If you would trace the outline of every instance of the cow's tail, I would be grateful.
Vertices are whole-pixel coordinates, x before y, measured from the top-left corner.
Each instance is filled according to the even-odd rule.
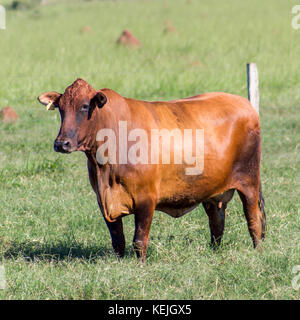
[[[266,228],[266,222],[265,205],[265,201],[262,192],[262,187],[261,182],[260,180],[259,189],[259,199],[258,203],[262,216],[261,215],[262,233],[262,238],[266,237],[265,236]],[[253,107],[255,106],[256,102],[254,99],[253,95],[250,95],[249,92],[249,80],[248,82],[248,98]],[[257,90],[258,92],[258,88],[254,88]],[[255,84],[258,86],[258,83]]]
[[[262,214],[262,221],[261,219],[262,227],[262,238],[266,237],[265,236],[266,228],[266,222],[265,205],[265,201],[262,192],[262,186],[260,181],[259,192],[259,207]]]

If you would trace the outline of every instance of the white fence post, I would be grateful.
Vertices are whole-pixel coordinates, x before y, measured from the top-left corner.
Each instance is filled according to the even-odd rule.
[[[4,6],[0,5],[0,29],[6,29],[6,11]]]
[[[6,285],[5,273],[5,269],[3,265],[0,265],[0,289],[5,289]]]
[[[248,98],[255,109],[259,114],[259,89],[258,72],[256,63],[248,63],[247,66],[247,76],[248,94]]]

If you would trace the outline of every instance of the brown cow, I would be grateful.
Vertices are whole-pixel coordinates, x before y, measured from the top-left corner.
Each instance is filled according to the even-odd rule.
[[[219,245],[223,234],[226,208],[236,189],[241,199],[250,234],[256,248],[265,234],[265,223],[264,202],[261,190],[260,171],[261,142],[259,116],[246,98],[224,93],[208,93],[184,99],[167,102],[149,102],[125,98],[110,89],[96,90],[82,79],[77,79],[64,93],[48,92],[39,96],[38,100],[49,108],[58,108],[61,116],[61,127],[54,145],[55,151],[65,153],[82,150],[86,154],[90,182],[96,194],[98,203],[111,235],[113,248],[120,257],[124,256],[125,242],[121,217],[133,213],[135,217],[135,232],[133,242],[138,259],[145,261],[148,244],[149,231],[155,210],[163,211],[176,218],[190,211],[202,203],[209,219],[212,245]],[[175,161],[175,153],[180,156],[185,151],[180,141],[168,146],[173,163],[161,161],[163,149],[159,149],[159,162],[146,163],[153,154],[152,148],[154,142],[140,135],[140,150],[129,148],[137,145],[136,128],[150,137],[157,130],[172,130],[174,142],[178,131],[192,130],[193,134],[185,141],[195,155],[198,146],[195,140],[195,130],[200,129],[203,134],[202,156],[203,166],[199,165],[200,171],[193,174],[187,172],[187,168],[191,169],[187,162]],[[101,136],[102,129],[107,129],[109,133],[115,133],[117,147],[112,143],[102,155],[97,153],[109,141],[104,139],[105,133]],[[131,139],[122,137],[120,123],[127,126],[126,130],[130,131]],[[137,157],[129,163],[125,161],[124,152],[134,154],[134,149]],[[164,138],[159,136],[161,148]],[[141,158],[142,148],[146,149]],[[116,151],[115,157],[110,151]]]

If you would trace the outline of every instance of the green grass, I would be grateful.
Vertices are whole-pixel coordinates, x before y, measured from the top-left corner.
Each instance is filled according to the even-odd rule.
[[[25,10],[7,10],[7,29],[0,32],[0,107],[10,104],[18,113],[21,119],[15,124],[0,124],[0,263],[6,268],[7,288],[0,291],[0,299],[300,299],[300,292],[291,287],[293,265],[300,265],[300,202],[299,198],[300,186],[300,32],[291,28],[291,8],[297,2],[284,0],[205,0],[188,3],[184,0],[133,0],[129,1],[67,1]],[[266,206],[268,230],[262,253],[253,250],[239,199],[235,196],[229,207],[223,244],[216,253],[209,246],[209,231],[207,218],[201,206],[180,219],[175,219],[156,211],[151,231],[147,265],[143,266],[137,263],[131,244],[134,230],[133,217],[124,218],[126,242],[126,258],[120,262],[113,254],[109,234],[88,181],[85,154],[60,155],[53,152],[53,142],[59,130],[60,121],[57,112],[48,112],[35,100],[39,94],[51,90],[62,91],[78,77],[84,78],[96,88],[109,87],[126,96],[151,100],[179,98],[207,91],[225,91],[246,96],[246,63],[250,61],[258,63],[260,82],[260,109],[263,145],[262,178]],[[125,27],[129,29],[141,40],[142,46],[138,51],[117,47],[115,41]],[[177,32],[169,35],[163,32],[166,21],[171,21]],[[79,31],[88,24],[92,31],[84,34]]]

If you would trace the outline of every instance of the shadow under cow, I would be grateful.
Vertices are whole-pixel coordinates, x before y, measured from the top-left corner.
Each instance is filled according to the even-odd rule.
[[[79,242],[67,243],[60,242],[54,243],[42,243],[35,241],[26,241],[20,242],[14,241],[4,246],[7,248],[2,248],[2,256],[6,259],[12,259],[22,257],[29,262],[37,260],[42,261],[60,261],[78,259],[89,260],[87,261],[92,262],[102,257],[108,257],[113,256],[117,259],[110,245],[104,246],[88,245]],[[134,253],[131,248],[127,248],[125,253],[127,257],[134,257]]]

